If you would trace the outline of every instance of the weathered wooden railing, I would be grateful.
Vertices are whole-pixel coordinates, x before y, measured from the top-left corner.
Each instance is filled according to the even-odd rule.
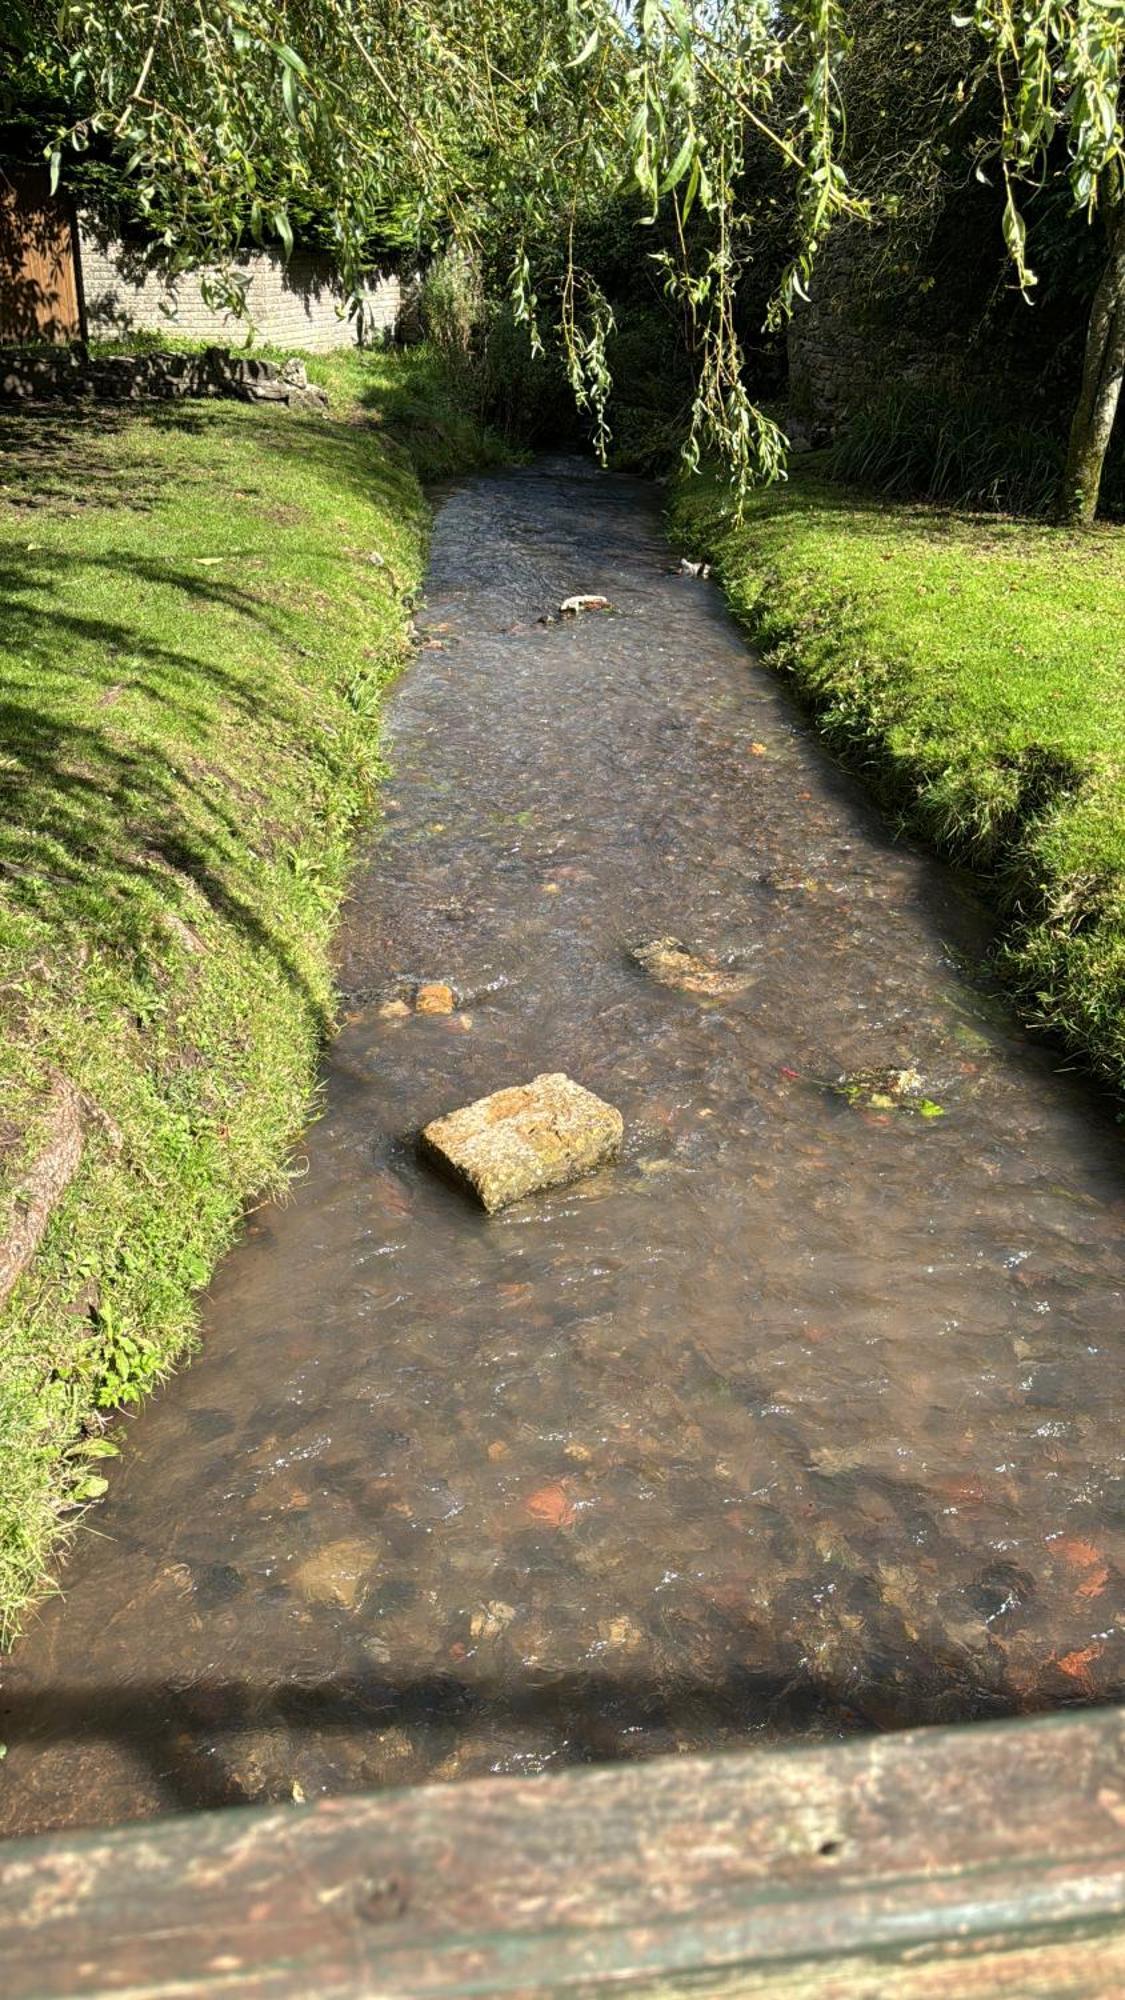
[[[280,2000],[606,1994],[769,1996],[769,2000],[978,2000],[981,1995],[1114,1997],[1125,1991],[1125,1712],[1110,1709],[1043,1720],[887,1735],[839,1746],[607,1767],[530,1780],[499,1779],[277,1808],[235,1809],[0,1847],[0,1993],[8,2000],[61,2000],[61,1996],[278,1996]]]

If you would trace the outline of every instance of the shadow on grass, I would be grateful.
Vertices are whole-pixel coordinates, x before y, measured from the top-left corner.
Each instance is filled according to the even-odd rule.
[[[374,502],[401,498],[403,470],[372,448],[371,425],[377,421],[381,443],[402,447],[411,429],[424,427],[428,405],[419,388],[395,381],[386,392],[373,383],[359,397],[368,415],[357,414],[353,420],[295,416],[273,406],[258,407],[225,400],[112,404],[50,403],[31,409],[0,409],[0,491],[7,503],[30,508],[156,511],[167,491],[169,467],[142,449],[140,440],[149,433],[213,443],[213,451],[174,467],[177,478],[192,479],[208,495],[223,488],[243,499],[266,497],[263,490],[228,479],[223,454],[224,441],[251,442],[267,461],[280,458]],[[130,449],[129,432],[137,432],[138,446]],[[447,416],[452,423],[457,413],[450,405]]]
[[[273,963],[321,1031],[327,1026],[323,1008],[290,949],[233,883],[244,860],[244,834],[215,783],[210,787],[171,759],[163,763],[112,744],[102,731],[44,716],[31,696],[25,705],[11,699],[0,702],[0,736],[6,748],[0,771],[0,868],[9,902],[51,922],[60,940],[77,932],[88,947],[140,953],[151,934],[152,890],[167,904],[179,900],[170,890],[169,873],[193,884],[210,906]]]
[[[345,426],[240,410],[235,419],[239,444],[250,435],[254,451],[225,466],[222,447],[232,430],[230,405],[151,408],[138,427],[136,410],[104,408],[20,413],[0,420],[0,473],[8,500],[66,515],[87,496],[100,514],[143,511],[153,522],[143,551],[9,545],[0,567],[6,678],[0,697],[0,873],[7,902],[96,947],[136,952],[152,931],[153,894],[176,903],[174,876],[191,882],[216,912],[268,957],[324,1028],[323,1011],[292,952],[259,906],[254,872],[279,839],[257,785],[269,778],[230,752],[216,761],[207,734],[242,717],[262,735],[300,747],[315,788],[318,770],[332,781],[348,780],[347,751],[331,729],[319,727],[313,697],[286,683],[284,657],[308,657],[309,620],[253,584],[226,581],[195,566],[181,546],[160,555],[160,504],[171,480],[199,482],[202,509],[233,494],[257,532],[271,497],[270,462],[275,454],[315,479],[326,496],[350,486],[370,501],[391,503],[403,480],[367,436]],[[152,431],[181,433],[201,446],[174,465],[144,453],[143,437]],[[263,639],[262,668],[223,664],[224,629]],[[82,578],[97,578],[97,609],[83,604]],[[115,726],[115,712],[125,696],[132,702],[129,727]],[[110,601],[119,616],[103,614],[106,579],[117,586]],[[262,465],[261,486],[238,484],[255,470]],[[326,539],[318,522],[318,566]]]

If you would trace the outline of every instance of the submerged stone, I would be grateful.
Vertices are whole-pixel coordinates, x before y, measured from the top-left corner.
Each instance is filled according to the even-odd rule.
[[[455,994],[450,986],[443,982],[427,982],[418,987],[415,996],[415,1007],[417,1012],[425,1014],[447,1014],[453,1012],[456,1004]]]
[[[844,1073],[821,1087],[852,1105],[875,1110],[904,1110],[928,1119],[938,1118],[944,1115],[943,1107],[924,1094],[923,1078],[915,1067],[871,1069]]]
[[[430,1123],[421,1134],[422,1152],[475,1195],[489,1213],[495,1212],[533,1192],[572,1182],[616,1156],[623,1136],[623,1121],[619,1111],[561,1073],[546,1073],[526,1085],[507,1088]]]
[[[326,1545],[307,1556],[288,1579],[302,1596],[314,1603],[339,1606],[347,1610],[358,1610],[367,1594],[371,1577],[380,1560],[380,1548],[357,1538],[344,1538]]]
[[[675,937],[661,937],[636,945],[631,954],[636,963],[659,983],[707,997],[722,997],[744,992],[753,982],[753,974],[722,966],[715,960],[693,952]]]
[[[569,597],[562,601],[559,607],[560,614],[565,617],[574,617],[584,612],[597,611],[605,611],[611,608],[608,599],[601,595],[589,593],[580,593]]]

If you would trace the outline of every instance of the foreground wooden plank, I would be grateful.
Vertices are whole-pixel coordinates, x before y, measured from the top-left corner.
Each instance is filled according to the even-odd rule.
[[[538,1996],[609,1993],[770,1996],[770,2000],[976,2000],[980,1995],[1100,1997],[1125,1991],[1125,1711],[1107,1710],[1030,1722],[887,1735],[841,1746],[600,1768],[535,1780],[500,1779],[280,1808],[226,1810],[94,1834],[50,1837],[0,1848],[0,1988],[6,2000],[60,2000],[59,1996],[386,1996]]]

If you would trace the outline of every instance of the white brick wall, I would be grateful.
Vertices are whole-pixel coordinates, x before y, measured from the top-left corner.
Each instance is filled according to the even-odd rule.
[[[247,321],[209,308],[202,295],[199,278],[190,274],[171,280],[146,267],[121,244],[96,236],[83,218],[79,225],[81,267],[89,336],[96,339],[146,331],[165,332],[239,347],[246,340]],[[248,280],[246,302],[256,341],[281,347],[322,352],[358,343],[360,322],[344,313],[344,296],[327,258],[296,250],[287,266],[275,251],[249,252],[239,263]],[[362,340],[371,345],[395,332],[412,288],[393,271],[379,276],[363,297]]]

